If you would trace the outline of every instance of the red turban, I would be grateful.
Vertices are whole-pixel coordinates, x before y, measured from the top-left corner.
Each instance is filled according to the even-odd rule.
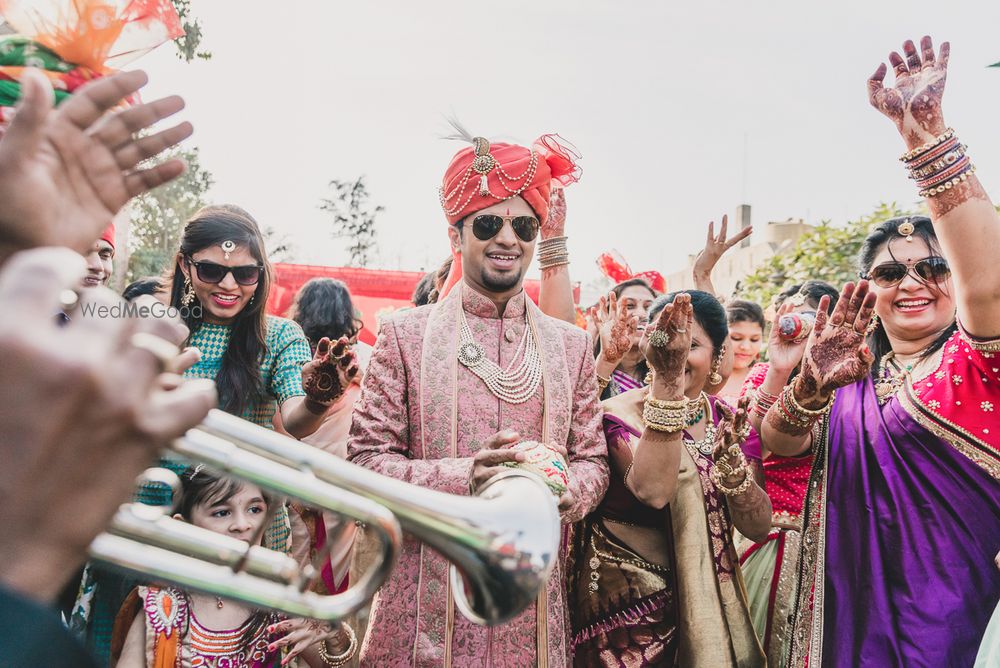
[[[448,222],[451,226],[473,213],[517,196],[522,197],[533,210],[542,224],[547,220],[551,190],[556,180],[562,187],[578,181],[582,171],[574,162],[581,157],[574,147],[558,135],[546,134],[537,139],[530,149],[522,146],[503,143],[492,144],[482,137],[473,138],[474,145],[457,152],[446,170],[440,193],[441,202]],[[461,257],[453,252],[454,260],[450,274],[440,293],[442,298],[462,277]]]
[[[617,251],[612,251],[598,256],[597,264],[603,274],[613,281],[616,285],[631,279],[643,279],[658,295],[666,292],[667,285],[664,277],[658,271],[633,272],[628,264]]]
[[[115,227],[113,223],[105,229],[100,238],[100,240],[105,241],[111,245],[113,250],[115,247]]]

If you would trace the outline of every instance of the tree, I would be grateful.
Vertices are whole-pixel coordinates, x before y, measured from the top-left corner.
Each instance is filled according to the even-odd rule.
[[[208,51],[199,51],[203,35],[200,21],[191,15],[191,0],[172,0],[174,6],[181,21],[185,34],[174,41],[178,52],[178,56],[187,62],[191,62],[195,58],[209,60],[213,55]]]
[[[197,210],[206,205],[205,195],[215,182],[211,174],[200,165],[198,149],[174,150],[172,156],[184,159],[188,166],[183,176],[131,201],[130,253],[127,280],[131,281],[145,276],[161,274],[169,265],[178,249],[184,224]]]
[[[871,227],[891,218],[909,215],[918,215],[918,211],[900,209],[896,203],[887,204],[881,203],[874,212],[855,221],[848,222],[846,226],[835,226],[826,221],[802,236],[791,250],[774,255],[754,272],[742,281],[738,289],[740,298],[747,299],[763,305],[770,304],[772,297],[789,285],[811,279],[824,280],[840,288],[845,282],[857,280],[857,258],[862,244]]]
[[[286,234],[280,234],[273,226],[266,226],[261,229],[262,234],[268,254],[268,260],[272,262],[292,262],[295,254],[293,244]]]
[[[334,192],[334,197],[321,200],[320,209],[329,213],[334,217],[334,238],[346,238],[352,242],[347,249],[350,255],[349,261],[352,266],[365,267],[377,254],[377,246],[375,225],[377,216],[385,209],[380,205],[372,206],[369,201],[370,197],[363,175],[352,181],[332,180],[328,185]]]

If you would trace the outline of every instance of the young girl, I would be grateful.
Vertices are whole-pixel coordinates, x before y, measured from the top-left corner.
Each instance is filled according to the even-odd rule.
[[[290,665],[296,657],[312,668],[346,663],[355,653],[357,641],[352,630],[342,624],[332,630],[328,625],[301,619],[284,619],[276,613],[258,610],[212,595],[150,585],[137,587],[126,600],[115,622],[112,655],[120,668],[164,667],[177,665],[225,668],[265,668]],[[199,527],[248,542],[260,539],[270,499],[258,486],[208,473],[199,466],[182,475],[183,492],[174,517]]]

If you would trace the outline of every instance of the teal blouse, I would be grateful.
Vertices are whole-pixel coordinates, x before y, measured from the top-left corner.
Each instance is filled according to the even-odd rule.
[[[304,395],[300,370],[312,357],[308,342],[300,326],[293,321],[275,316],[267,316],[266,350],[260,365],[260,375],[268,396],[265,400],[247,407],[241,417],[266,428],[272,428],[272,418],[279,405],[290,398]],[[185,372],[184,377],[215,379],[220,371],[223,357],[227,349],[231,332],[231,326],[204,323],[190,338],[189,345],[196,347],[201,353],[201,360]]]

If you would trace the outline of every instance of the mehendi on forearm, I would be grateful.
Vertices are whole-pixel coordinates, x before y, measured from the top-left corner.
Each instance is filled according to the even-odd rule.
[[[772,504],[764,489],[753,483],[743,494],[726,497],[733,522],[737,530],[748,538],[757,542],[763,541],[767,535],[771,524]]]
[[[990,200],[981,183],[976,176],[972,175],[965,181],[940,194],[926,198],[927,206],[933,220],[937,221],[942,217],[969,201],[978,200],[989,202]]]

